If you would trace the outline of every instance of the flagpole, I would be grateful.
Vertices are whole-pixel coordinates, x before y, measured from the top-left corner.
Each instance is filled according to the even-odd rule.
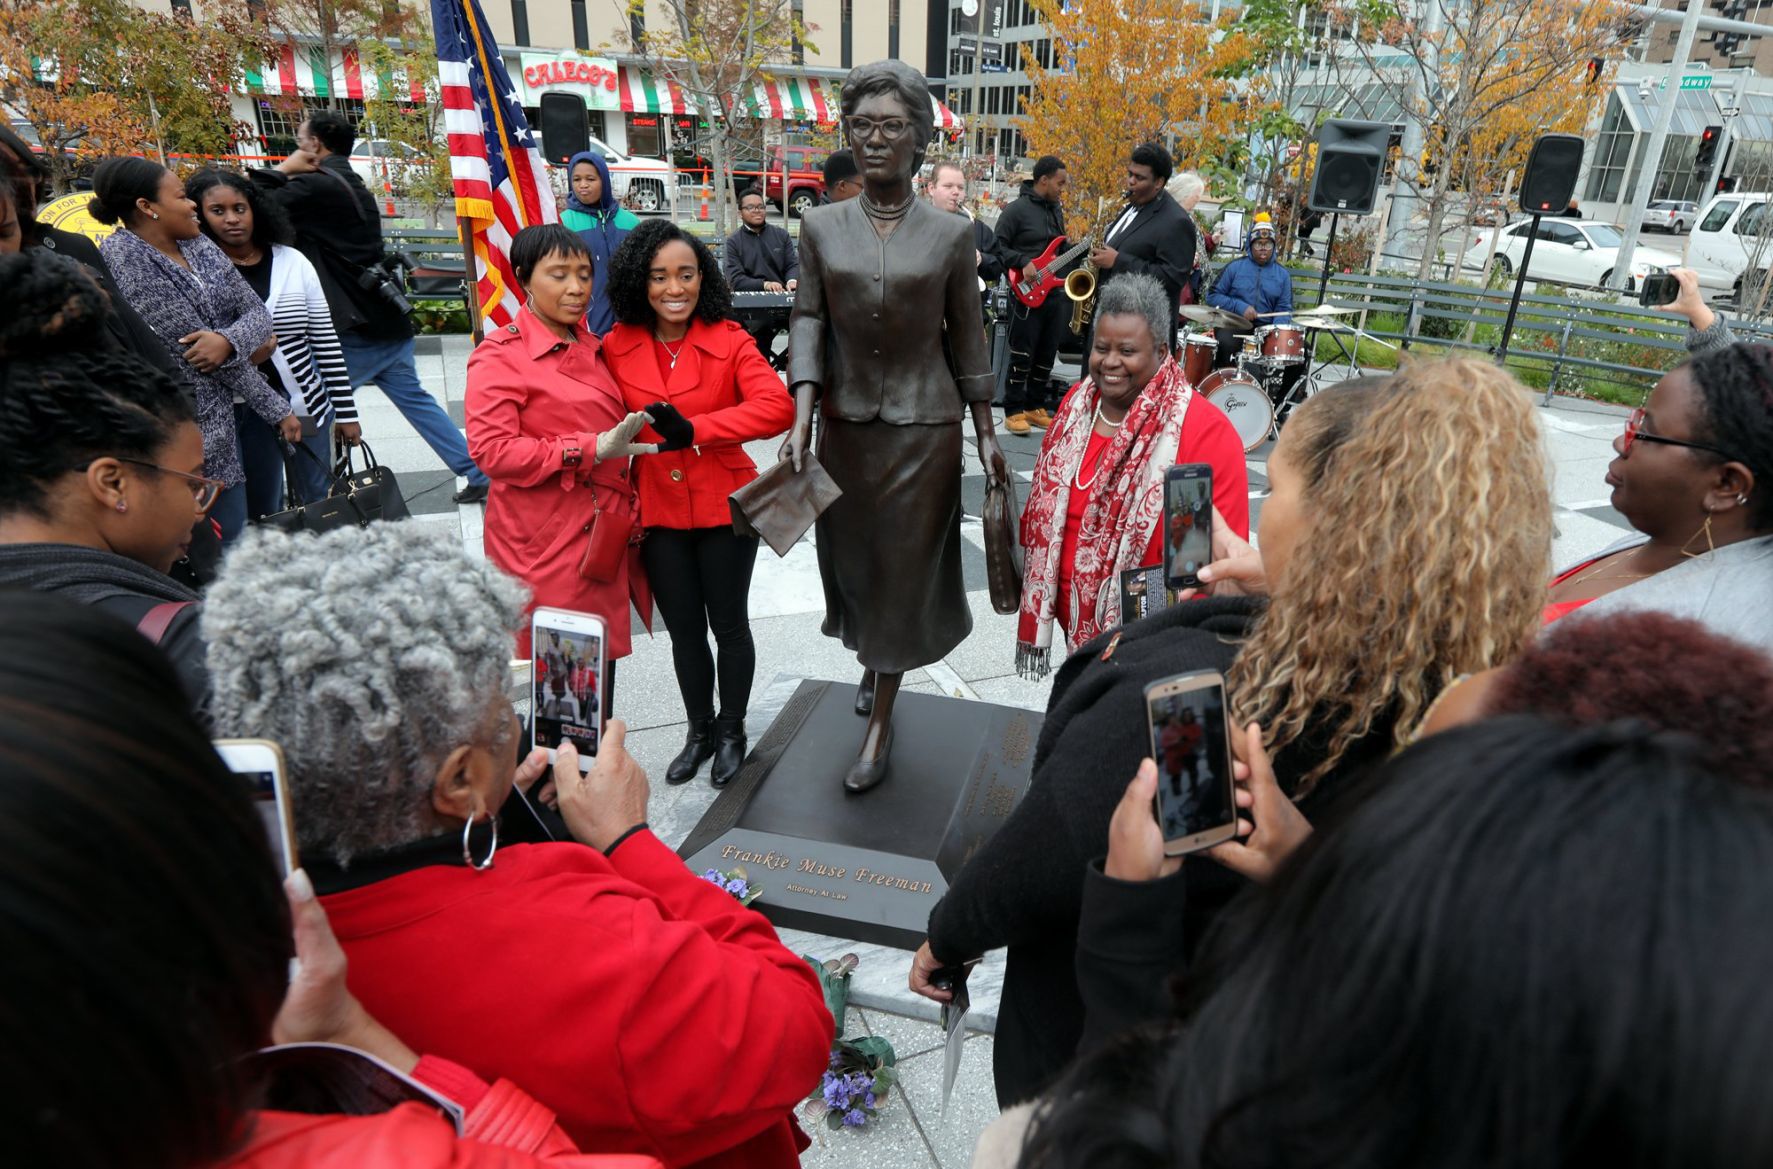
[[[478,295],[478,283],[480,276],[473,241],[473,231],[471,222],[467,217],[457,215],[458,233],[463,247],[465,263],[464,278],[464,294],[471,330],[472,342],[476,347],[483,339],[483,324]]]

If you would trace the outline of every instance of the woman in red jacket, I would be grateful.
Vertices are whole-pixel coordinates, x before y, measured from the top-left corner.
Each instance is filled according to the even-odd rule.
[[[712,755],[711,783],[721,788],[735,776],[746,751],[745,716],[756,663],[748,616],[748,593],[759,540],[735,535],[727,500],[731,493],[756,477],[756,468],[740,444],[781,435],[794,419],[794,402],[743,327],[729,319],[730,292],[708,247],[667,221],[650,220],[631,232],[612,261],[610,296],[618,323],[604,338],[604,351],[629,409],[649,414],[660,453],[640,463],[638,479],[645,534],[642,551],[647,577],[672,640],[674,666],[688,721],[687,744],[666,771],[669,784],[686,783]],[[718,646],[719,717],[715,716],[716,667],[706,641],[711,626]]]
[[[600,352],[600,342],[582,326],[595,279],[590,252],[578,235],[558,223],[519,230],[510,247],[510,262],[527,298],[514,324],[490,333],[469,359],[466,399],[466,436],[473,460],[493,480],[485,515],[484,544],[488,559],[529,586],[533,604],[594,613],[606,619],[609,668],[630,652],[629,599],[650,623],[650,604],[638,559],[626,546],[638,523],[629,456],[654,450],[631,441],[648,419],[642,412],[628,413]],[[621,554],[596,564],[593,531],[608,523],[623,532]],[[518,630],[518,657],[530,656],[530,632],[527,624]]]
[[[0,1070],[8,1163],[66,1169],[207,1169],[660,1169],[646,1156],[580,1156],[549,1110],[505,1079],[490,1084],[460,1065],[415,1051],[368,1013],[347,989],[345,959],[303,871],[279,888],[265,827],[244,777],[229,773],[192,717],[167,659],[115,618],[58,596],[24,592],[0,607],[0,737],[8,757],[0,793],[0,1000],[29,1006],[0,1016]],[[101,726],[79,715],[96,700],[108,711]],[[366,1088],[347,1110],[338,1086]],[[334,1048],[264,1048],[277,1044],[333,1044]],[[298,965],[290,980],[292,916]],[[449,1103],[461,1111],[459,1126],[445,1117]]]

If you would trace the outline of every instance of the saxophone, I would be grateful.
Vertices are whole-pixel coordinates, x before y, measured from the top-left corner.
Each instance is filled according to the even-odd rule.
[[[1098,245],[1093,234],[1089,239],[1085,262],[1066,276],[1063,287],[1064,294],[1075,304],[1070,323],[1071,331],[1082,336],[1089,325],[1098,284],[1096,269],[1087,257]]]

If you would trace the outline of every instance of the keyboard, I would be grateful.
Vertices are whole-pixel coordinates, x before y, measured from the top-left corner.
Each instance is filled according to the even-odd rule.
[[[795,295],[787,292],[743,291],[731,293],[734,315],[740,322],[749,325],[767,325],[786,329]]]

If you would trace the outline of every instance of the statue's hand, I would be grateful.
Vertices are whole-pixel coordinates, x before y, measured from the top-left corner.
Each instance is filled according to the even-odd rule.
[[[810,446],[810,435],[811,425],[809,420],[804,422],[797,422],[790,428],[780,452],[780,458],[791,461],[795,472],[799,473],[803,468],[804,457]]]
[[[1009,472],[1006,459],[994,434],[990,433],[981,433],[978,440],[980,456],[987,479],[1006,483],[1009,479]]]

